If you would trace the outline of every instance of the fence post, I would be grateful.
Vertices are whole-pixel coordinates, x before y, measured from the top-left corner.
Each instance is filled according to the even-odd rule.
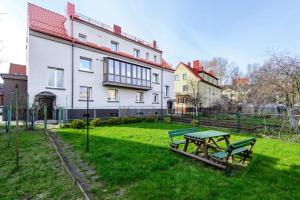
[[[62,115],[62,108],[61,107],[57,108],[59,109],[58,112],[59,117],[58,115],[59,126],[61,127]]]
[[[237,123],[237,131],[239,134],[240,130],[240,113],[238,112],[236,113]]]
[[[44,132],[47,133],[47,107],[48,106],[44,105],[44,110],[43,108],[44,112]]]
[[[32,125],[31,129],[34,130],[35,118],[35,107],[33,104],[32,109]]]

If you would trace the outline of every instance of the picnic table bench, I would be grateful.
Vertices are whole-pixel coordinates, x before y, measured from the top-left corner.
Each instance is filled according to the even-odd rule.
[[[179,145],[181,144],[185,144],[186,141],[184,140],[174,140],[175,137],[182,136],[188,133],[192,133],[196,132],[196,128],[187,128],[185,129],[174,130],[168,131],[169,139],[170,137],[171,141],[170,144],[172,149],[173,148],[178,149]]]
[[[171,139],[171,150],[192,158],[205,162],[214,166],[223,169],[227,169],[229,157],[233,159],[236,154],[242,157],[242,162],[251,157],[252,148],[255,143],[256,139],[254,137],[250,138],[230,144],[229,139],[230,133],[223,132],[210,130],[208,131],[197,132],[196,129],[190,128],[192,129],[185,129],[169,131],[169,136]],[[190,143],[195,144],[196,150],[192,153],[187,152]],[[185,140],[174,141],[173,138],[177,136],[184,136]],[[225,140],[226,146],[225,148],[219,146],[218,142],[223,141],[221,140]],[[211,154],[208,152],[209,148],[212,148],[218,151]],[[183,150],[179,150],[178,148],[180,144],[184,144]]]

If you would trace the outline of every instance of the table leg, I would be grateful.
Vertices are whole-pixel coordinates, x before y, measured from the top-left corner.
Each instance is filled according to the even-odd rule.
[[[187,149],[189,143],[189,139],[187,137],[186,139],[183,151],[185,151],[186,153]]]
[[[205,139],[204,139],[202,144],[203,148],[203,150],[205,158],[209,159],[207,158],[209,158],[208,151],[208,147]]]
[[[230,144],[229,137],[230,136],[224,136],[225,141],[227,146]]]

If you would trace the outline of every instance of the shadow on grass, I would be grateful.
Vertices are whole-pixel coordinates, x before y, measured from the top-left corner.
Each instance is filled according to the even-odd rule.
[[[113,188],[117,188],[124,187],[128,189],[126,194],[129,199],[183,199],[187,197],[191,199],[294,199],[300,198],[300,193],[298,189],[300,177],[300,165],[279,164],[279,159],[264,155],[255,153],[252,161],[249,166],[241,169],[233,176],[227,177],[224,172],[195,161],[172,152],[166,147],[158,146],[151,144],[136,142],[134,137],[130,138],[122,139],[91,135],[90,138],[90,153],[84,153],[86,135],[63,133],[59,134],[67,141],[71,142],[75,140],[73,146],[81,155],[84,159],[89,161],[96,169],[100,176],[101,181],[108,187]],[[122,126],[131,127],[148,128],[137,124],[122,125]]]

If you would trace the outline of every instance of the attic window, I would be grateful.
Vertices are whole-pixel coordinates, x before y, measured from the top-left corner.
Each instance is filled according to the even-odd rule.
[[[83,34],[79,33],[78,37],[79,35],[79,40],[82,42],[86,42],[86,40],[87,36]]]

